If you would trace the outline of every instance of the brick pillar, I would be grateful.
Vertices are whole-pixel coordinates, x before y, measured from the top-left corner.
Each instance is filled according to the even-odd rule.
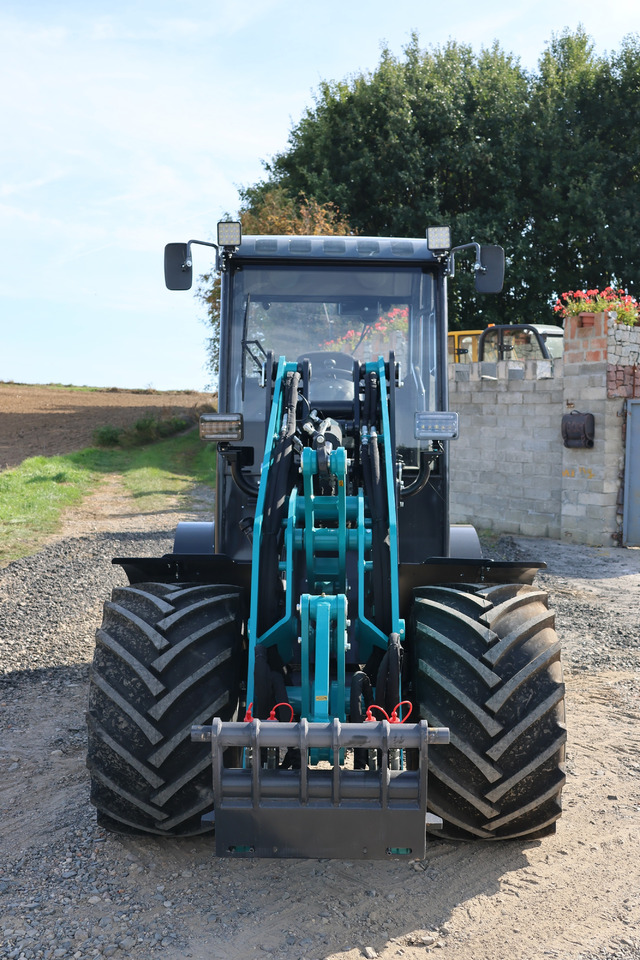
[[[619,485],[621,434],[617,406],[607,399],[608,318],[605,313],[569,317],[565,320],[563,402],[564,413],[574,410],[593,414],[595,419],[594,448],[562,448],[561,538],[567,541],[609,547],[616,544],[614,537],[618,529],[616,507]]]
[[[564,347],[564,364],[607,361],[607,319],[604,313],[588,314],[568,317],[565,322]]]

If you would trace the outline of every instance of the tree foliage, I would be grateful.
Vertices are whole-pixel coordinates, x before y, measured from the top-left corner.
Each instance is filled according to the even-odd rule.
[[[455,244],[473,241],[503,244],[507,255],[507,280],[504,296],[475,298],[470,271],[462,269],[452,286],[451,325],[470,328],[490,322],[549,321],[556,296],[573,287],[633,286],[640,267],[640,250],[633,222],[640,198],[640,49],[637,38],[627,37],[619,52],[599,58],[583,29],[553,37],[541,57],[537,71],[528,75],[516,58],[502,51],[497,43],[477,54],[471,47],[453,42],[438,48],[422,50],[415,35],[400,58],[385,49],[376,69],[341,82],[322,82],[313,103],[292,130],[287,148],[269,163],[265,180],[244,191],[246,208],[265,209],[275,194],[280,208],[308,196],[322,209],[337,210],[356,233],[377,235],[421,236],[427,225],[451,224]]]
[[[315,198],[308,199],[302,192],[293,200],[281,186],[275,186],[253,197],[249,189],[241,194],[242,202],[240,213],[243,233],[247,234],[286,235],[350,235],[353,231],[348,221],[342,216],[336,204],[331,201],[321,203]]]
[[[640,194],[640,49],[637,38],[626,38],[620,51],[607,58],[596,58],[591,42],[583,31],[554,38],[540,60],[538,73],[531,81],[531,124],[528,162],[524,167],[529,205],[532,242],[525,254],[539,285],[556,294],[579,287],[604,287],[610,284],[638,289],[640,266],[640,248],[634,222]]]

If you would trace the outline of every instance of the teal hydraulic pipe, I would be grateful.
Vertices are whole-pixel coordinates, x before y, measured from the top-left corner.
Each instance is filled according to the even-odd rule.
[[[405,636],[405,622],[400,616],[398,572],[399,567],[398,556],[398,544],[397,515],[395,489],[395,467],[391,442],[392,431],[390,426],[389,407],[387,400],[387,384],[384,359],[379,357],[377,367],[380,387],[381,405],[382,437],[384,456],[385,484],[386,488],[389,523],[389,545],[391,580],[390,586],[391,596],[392,631],[398,633],[402,641]]]
[[[297,363],[288,363],[284,357],[280,357],[275,380],[269,423],[267,429],[263,461],[253,529],[252,570],[250,613],[247,626],[249,647],[248,656],[247,705],[253,701],[253,686],[255,663],[255,646],[259,639],[257,635],[257,628],[260,564],[260,554],[262,539],[262,530],[266,493],[272,461],[274,447],[277,440],[282,419],[282,386],[286,373],[297,371]]]

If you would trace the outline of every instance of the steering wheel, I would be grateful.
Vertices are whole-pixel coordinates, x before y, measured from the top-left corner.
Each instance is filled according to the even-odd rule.
[[[330,400],[353,399],[354,394],[353,377],[354,359],[346,353],[328,352],[314,352],[302,355],[298,359],[298,363],[307,358],[311,365],[310,399],[314,402],[322,400]]]

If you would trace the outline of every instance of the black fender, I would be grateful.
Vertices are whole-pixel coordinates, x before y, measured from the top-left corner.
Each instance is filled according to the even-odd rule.
[[[450,541],[449,556],[452,558],[463,558],[476,559],[482,557],[482,550],[477,532],[471,524],[452,524],[450,527]]]
[[[213,554],[215,550],[214,531],[215,526],[214,522],[192,521],[184,521],[178,523],[175,534],[173,550],[173,554],[204,555]]]

